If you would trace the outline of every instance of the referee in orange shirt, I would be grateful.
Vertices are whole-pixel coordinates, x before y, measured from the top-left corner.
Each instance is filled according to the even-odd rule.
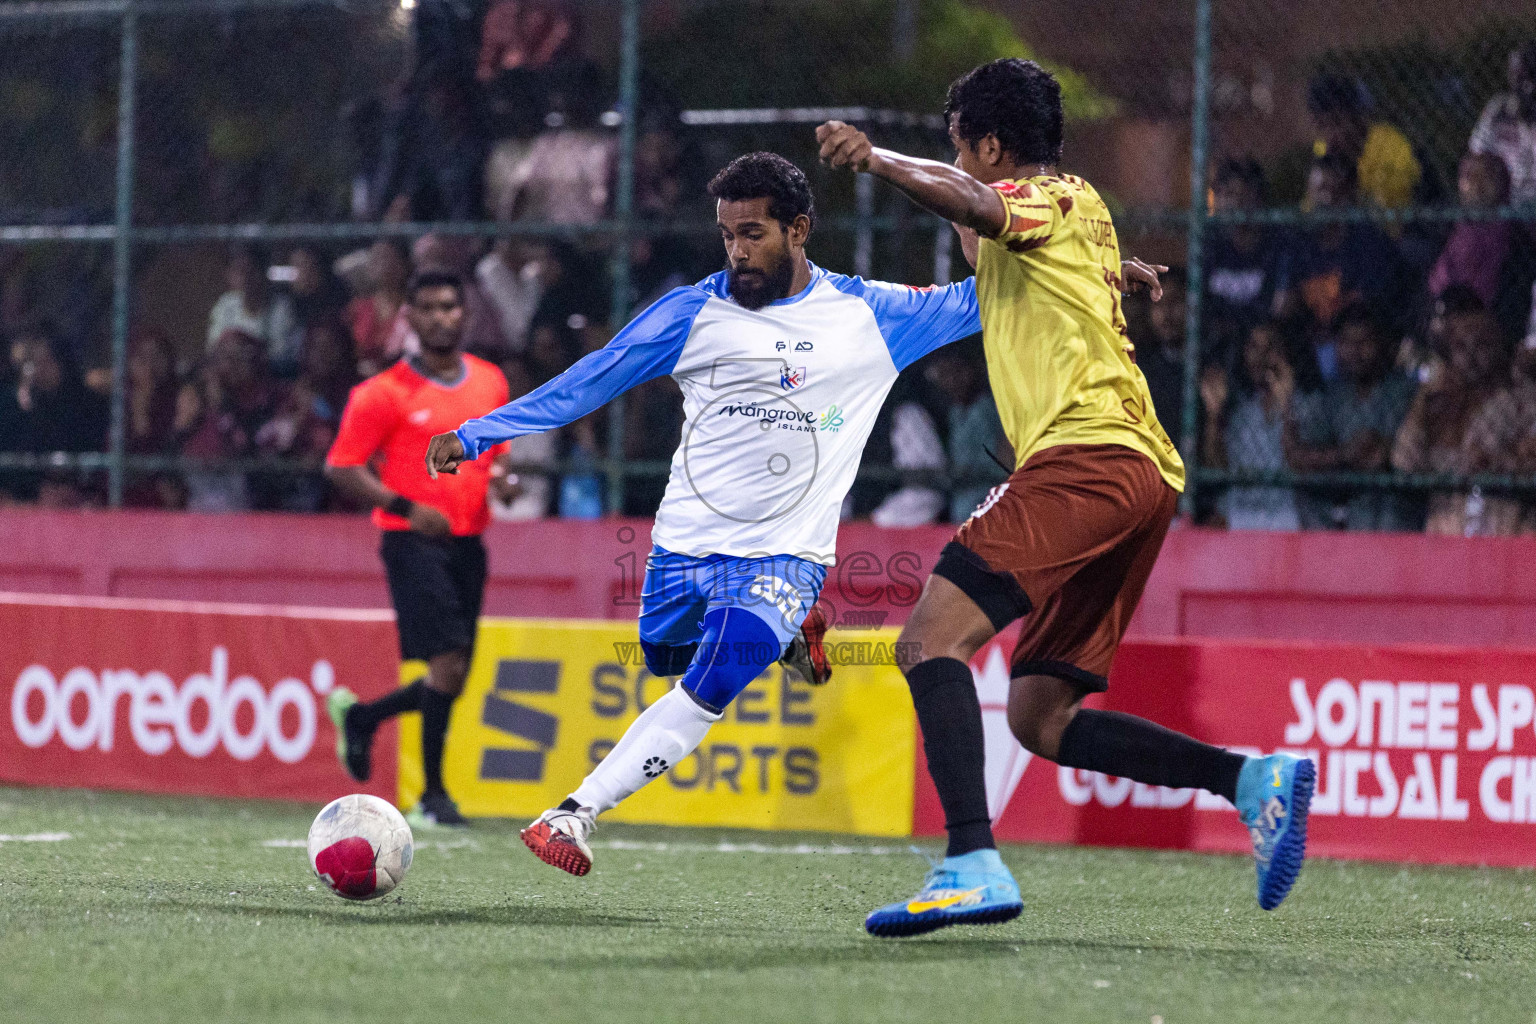
[[[402,659],[427,661],[429,675],[372,702],[361,702],[345,687],[334,690],[327,705],[339,736],[338,753],[349,773],[360,782],[369,779],[371,742],[376,728],[386,719],[409,710],[421,712],[425,790],[411,820],[421,824],[462,825],[467,824],[442,784],[441,764],[452,703],[461,692],[470,666],[487,572],[486,554],[480,535],[488,524],[487,490],[495,485],[499,497],[510,498],[516,487],[504,471],[508,445],[497,446],[452,474],[430,479],[421,456],[431,437],[504,405],[509,399],[507,381],[496,366],[460,351],[465,314],[463,282],[451,273],[423,272],[409,282],[407,317],[420,341],[420,350],[353,389],[327,460],[326,475],[346,496],[373,507],[373,520],[383,531],[381,551],[397,622]]]

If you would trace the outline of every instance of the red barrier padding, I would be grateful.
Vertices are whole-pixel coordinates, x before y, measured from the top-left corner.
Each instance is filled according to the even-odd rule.
[[[390,613],[198,605],[113,599],[45,598],[0,593],[0,674],[8,699],[0,735],[0,781],[30,785],[100,787],[149,792],[324,801],[359,790],[393,800],[396,783],[393,726],[375,741],[373,775],[368,785],[352,782],[336,760],[336,734],[325,712],[325,696],[341,684],[367,698],[388,691],[398,679],[394,620]]]
[[[1309,831],[1311,854],[1341,858],[1512,866],[1536,866],[1536,650],[1352,646],[1270,642],[1175,641],[1126,643],[1119,653],[1107,695],[1091,697],[1087,704],[1137,714],[1210,742],[1251,752],[1287,751],[1313,758],[1320,771]],[[1240,852],[1249,849],[1248,836],[1225,801],[1189,790],[1168,790],[1063,768],[1023,752],[1008,731],[1005,714],[1008,679],[1002,655],[994,644],[977,661],[987,738],[989,803],[998,839]],[[919,742],[914,833],[942,834],[943,815],[926,771]]]

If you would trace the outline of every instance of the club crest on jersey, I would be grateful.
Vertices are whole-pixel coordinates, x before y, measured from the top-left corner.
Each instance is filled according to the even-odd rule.
[[[781,388],[785,390],[793,390],[803,385],[807,378],[807,367],[791,367],[786,365],[781,368],[780,383]]]
[[[821,415],[819,426],[822,431],[831,432],[838,432],[845,421],[842,410],[837,404],[833,404]]]

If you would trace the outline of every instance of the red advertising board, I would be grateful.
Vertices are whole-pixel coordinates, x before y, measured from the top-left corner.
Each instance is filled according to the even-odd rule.
[[[359,789],[392,799],[395,787],[394,742],[377,742],[372,782],[362,787],[347,776],[335,757],[335,733],[325,712],[325,696],[342,684],[367,697],[394,686],[398,670],[392,613],[359,612],[0,594],[0,681],[5,699],[0,735],[0,781],[33,785],[101,787],[152,792],[321,801]]]
[[[1309,828],[1309,851],[1316,855],[1380,860],[1524,866],[1536,863],[1536,651],[1328,645],[1274,642],[1173,641],[1126,643],[1118,656],[1108,694],[1090,698],[1090,705],[1138,714],[1210,742],[1250,752],[1284,750],[1313,758],[1319,775]],[[1150,787],[1059,766],[1024,752],[1008,732],[1005,715],[1008,669],[995,644],[982,652],[974,666],[986,722],[989,803],[998,839],[1232,851],[1246,851],[1249,840],[1228,803],[1205,793]],[[943,815],[921,759],[920,743],[913,831],[919,834],[942,833]]]

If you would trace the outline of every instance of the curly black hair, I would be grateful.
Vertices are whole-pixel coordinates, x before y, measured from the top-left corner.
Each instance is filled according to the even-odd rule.
[[[799,215],[806,215],[814,226],[815,218],[814,200],[807,177],[801,169],[780,155],[768,152],[754,152],[737,157],[716,174],[706,188],[713,199],[734,202],[762,198],[769,198],[768,213],[785,228]]]
[[[973,146],[988,135],[995,135],[1007,155],[1022,163],[1056,164],[1061,159],[1064,119],[1060,86],[1055,77],[1035,62],[1017,58],[1002,58],[979,66],[956,80],[949,88],[944,116],[953,122],[960,137]]]

